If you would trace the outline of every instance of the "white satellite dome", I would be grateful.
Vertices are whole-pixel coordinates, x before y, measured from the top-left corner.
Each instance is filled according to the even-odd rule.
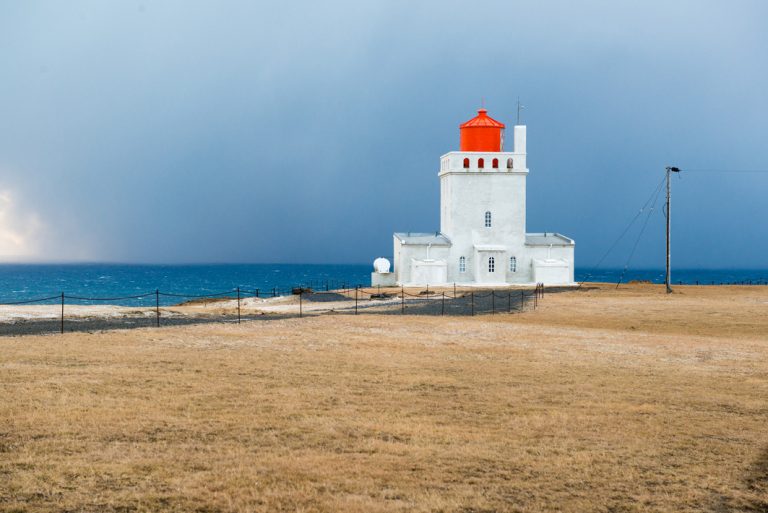
[[[390,271],[391,264],[389,260],[385,258],[379,257],[374,260],[373,264],[375,272],[382,273],[389,273]]]

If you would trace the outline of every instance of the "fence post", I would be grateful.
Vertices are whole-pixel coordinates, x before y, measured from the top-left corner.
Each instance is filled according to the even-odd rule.
[[[355,290],[355,313],[357,316],[358,310],[358,287],[356,287]]]
[[[299,313],[300,318],[303,317],[303,305],[302,300],[303,294],[303,290],[300,289],[299,296]]]
[[[472,291],[471,294],[471,314],[473,317],[475,313],[474,308],[474,291]]]
[[[525,290],[523,289],[521,289],[520,294],[521,294],[520,303],[520,310],[521,312],[524,311],[525,301]]]
[[[492,290],[492,296],[491,294],[492,302],[492,314],[495,314],[495,292],[496,291]]]
[[[511,313],[511,291],[508,291],[508,313]]]
[[[454,281],[453,286],[453,297],[455,300],[456,296],[456,284]]]
[[[65,299],[64,292],[62,292],[61,295],[61,307],[60,328],[60,333],[63,334],[64,332],[64,305]]]
[[[442,295],[442,302],[441,311],[441,315],[444,315],[445,313],[445,293],[443,290]]]
[[[404,286],[401,286],[401,312],[403,315],[405,310],[405,306],[404,297],[405,299],[404,290]]]
[[[240,289],[238,286],[237,291],[237,306],[238,324],[242,323],[241,322],[241,303],[240,305],[241,299]]]
[[[159,300],[159,289],[156,289],[156,327],[160,327],[160,319]]]
[[[259,291],[258,287],[255,291],[255,297],[258,298],[259,298]]]

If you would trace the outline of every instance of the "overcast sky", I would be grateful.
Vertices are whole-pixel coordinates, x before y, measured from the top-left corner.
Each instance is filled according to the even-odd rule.
[[[196,1],[0,1],[0,251],[5,261],[228,262],[368,263],[377,255],[391,256],[393,231],[433,231],[439,229],[439,156],[458,147],[458,124],[474,116],[482,98],[491,115],[512,127],[518,95],[525,106],[522,119],[528,126],[528,231],[556,231],[576,239],[576,267],[594,265],[661,181],[666,164],[689,169],[768,170],[768,3],[761,1],[448,1],[312,2]],[[686,173],[673,182],[674,263],[687,267],[766,267],[768,263],[768,173]],[[633,261],[633,267],[663,267],[664,234],[659,202]],[[610,265],[623,265],[637,236],[635,229],[607,260]]]

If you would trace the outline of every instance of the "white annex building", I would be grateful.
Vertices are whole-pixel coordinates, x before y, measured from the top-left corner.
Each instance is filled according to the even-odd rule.
[[[394,271],[390,272],[388,260],[380,258],[374,262],[373,285],[445,285],[449,284],[494,285],[543,283],[547,285],[570,285],[574,283],[574,240],[556,233],[526,233],[526,180],[529,172],[526,161],[526,125],[514,126],[514,151],[504,151],[504,125],[488,116],[486,109],[480,109],[477,116],[460,126],[460,151],[453,151],[441,156],[439,173],[441,197],[440,231],[432,233],[394,233]]]

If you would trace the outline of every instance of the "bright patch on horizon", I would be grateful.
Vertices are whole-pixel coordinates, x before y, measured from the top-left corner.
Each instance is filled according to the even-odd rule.
[[[5,261],[21,259],[25,260],[39,258],[39,237],[43,226],[36,213],[26,213],[20,212],[14,199],[14,194],[8,190],[0,190],[0,259]]]

